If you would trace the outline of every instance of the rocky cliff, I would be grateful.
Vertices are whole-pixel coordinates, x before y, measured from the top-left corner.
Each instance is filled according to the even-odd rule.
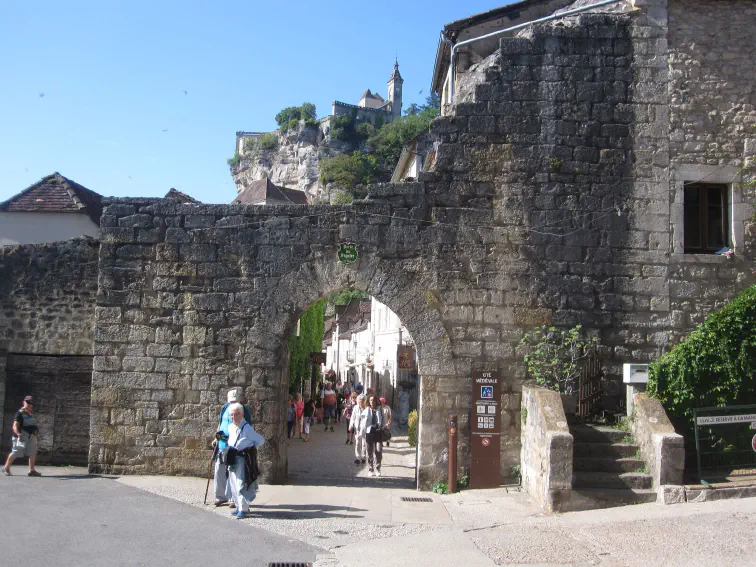
[[[271,150],[260,150],[243,155],[238,165],[232,166],[231,171],[237,190],[241,191],[251,182],[267,177],[277,185],[305,191],[310,199],[317,199],[321,192],[318,183],[318,163],[320,154],[326,150],[323,135],[319,128],[302,124],[297,130],[279,136],[278,148]]]

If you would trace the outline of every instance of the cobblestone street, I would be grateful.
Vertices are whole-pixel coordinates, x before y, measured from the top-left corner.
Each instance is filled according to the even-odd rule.
[[[311,425],[311,440],[305,443],[295,435],[288,441],[288,476],[290,484],[314,485],[345,485],[357,484],[377,487],[387,485],[394,487],[415,488],[415,449],[409,446],[406,429],[400,432],[395,425],[392,429],[393,436],[389,447],[384,446],[384,452],[380,479],[368,476],[367,464],[355,465],[354,445],[346,445],[346,422],[334,425],[334,432],[324,430],[324,424]]]

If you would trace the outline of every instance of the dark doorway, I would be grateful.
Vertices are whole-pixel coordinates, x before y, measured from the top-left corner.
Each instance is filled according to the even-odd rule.
[[[3,455],[11,450],[12,421],[25,395],[31,395],[35,397],[34,411],[40,427],[38,463],[86,465],[88,456],[92,373],[92,356],[52,356],[9,354],[7,360],[2,445]]]

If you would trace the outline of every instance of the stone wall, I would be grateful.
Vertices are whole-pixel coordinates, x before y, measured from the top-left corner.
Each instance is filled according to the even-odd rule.
[[[532,387],[525,387],[522,396],[522,445],[520,462],[523,488],[539,506],[550,512],[560,512],[570,501],[572,490],[573,456],[573,438],[569,431],[560,396],[558,392]]]
[[[658,400],[649,398],[645,393],[634,394],[634,408],[631,424],[633,436],[640,449],[643,459],[649,467],[649,473],[653,479],[655,489],[662,493],[661,485],[682,485],[685,460],[684,438],[676,433],[665,412]]]
[[[504,39],[469,97],[432,126],[440,139],[435,170],[416,183],[370,186],[368,200],[344,207],[294,207],[188,206],[148,200],[114,200],[103,216],[93,389],[91,468],[98,471],[204,473],[216,414],[228,386],[244,386],[255,410],[255,422],[269,440],[263,452],[267,481],[285,480],[286,460],[282,411],[286,380],[285,340],[295,321],[312,302],[332,291],[351,287],[369,292],[397,313],[417,345],[420,378],[420,486],[427,486],[445,475],[448,413],[460,415],[460,469],[469,465],[470,373],[476,369],[502,372],[502,477],[520,462],[521,386],[525,373],[517,346],[524,330],[541,323],[582,326],[600,339],[609,392],[620,398],[621,363],[650,361],[751,281],[752,239],[732,258],[680,254],[675,250],[676,174],[670,167],[671,105],[666,3],[652,2],[652,6],[626,14],[587,14],[529,28],[514,38]],[[358,244],[361,262],[348,268],[336,262],[337,243],[348,240]],[[745,197],[742,212],[752,205],[752,197]],[[748,124],[748,112],[733,118]]]
[[[91,355],[93,347],[92,333],[97,286],[98,242],[90,239],[74,239],[69,241],[47,244],[0,247],[0,429],[5,420],[2,411],[5,393],[9,388],[6,384],[6,361],[8,353],[48,355]],[[8,432],[0,432],[4,436]]]

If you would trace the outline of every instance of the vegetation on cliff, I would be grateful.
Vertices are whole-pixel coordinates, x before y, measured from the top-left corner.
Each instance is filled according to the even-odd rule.
[[[305,102],[301,106],[285,108],[278,113],[275,118],[281,134],[285,134],[290,130],[295,130],[298,126],[300,121],[304,121],[306,126],[313,126],[317,124],[316,116],[316,108],[314,104]]]

